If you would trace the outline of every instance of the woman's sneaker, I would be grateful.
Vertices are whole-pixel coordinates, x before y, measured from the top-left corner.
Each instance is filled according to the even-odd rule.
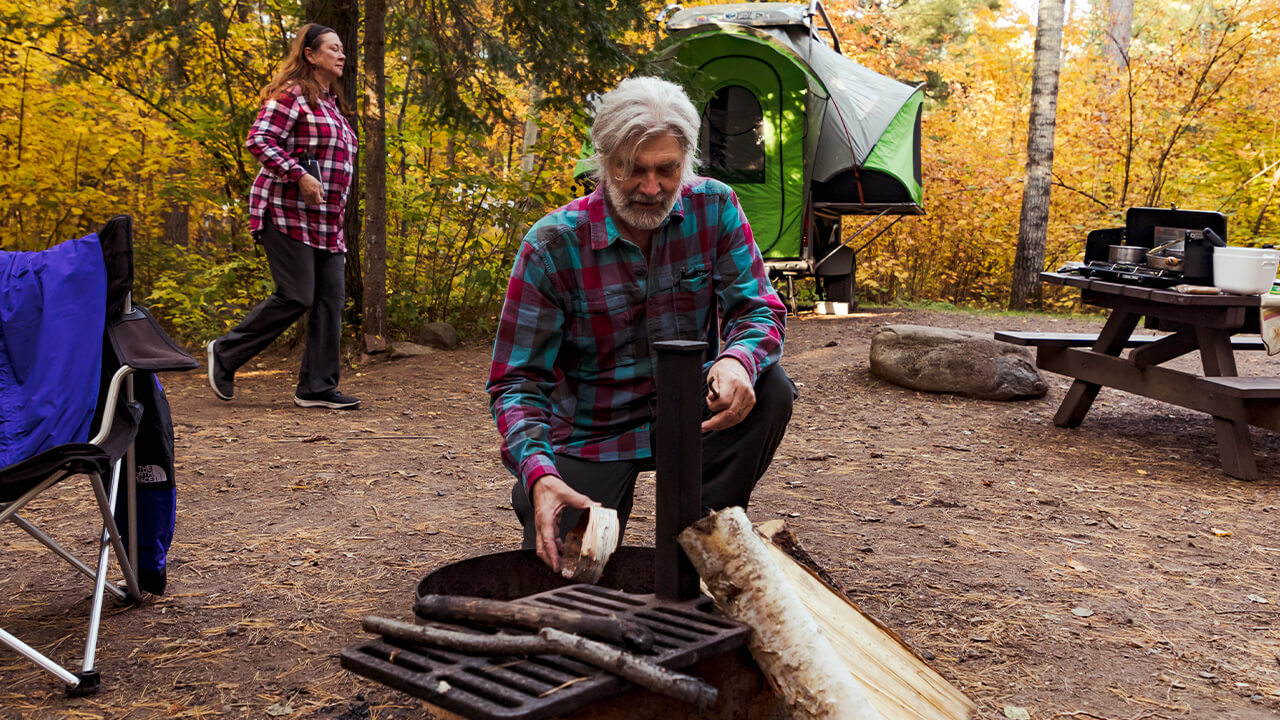
[[[294,402],[298,407],[314,407],[332,409],[354,409],[359,407],[360,400],[343,394],[336,389],[325,393],[313,394],[295,393]]]
[[[216,396],[225,401],[230,401],[234,394],[234,372],[227,372],[216,356],[215,347],[216,340],[211,340],[207,345],[207,373],[210,386]]]

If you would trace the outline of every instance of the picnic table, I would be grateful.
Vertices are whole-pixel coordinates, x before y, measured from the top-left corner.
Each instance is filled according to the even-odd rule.
[[[1280,377],[1241,377],[1237,372],[1234,351],[1265,349],[1260,338],[1246,335],[1259,333],[1260,297],[1236,295],[1198,295],[1098,280],[1074,274],[1041,272],[1042,282],[1081,288],[1083,303],[1111,309],[1102,331],[1096,335],[1016,332],[996,332],[996,339],[1037,348],[1037,367],[1075,379],[1053,419],[1058,427],[1079,427],[1102,386],[1115,388],[1212,415],[1224,472],[1234,477],[1250,480],[1259,477],[1250,437],[1250,425],[1280,431]],[[1198,351],[1204,374],[1196,374],[1163,366],[1170,360]],[[1167,332],[1161,335],[1133,334],[1144,317],[1148,328]],[[1127,357],[1119,357],[1124,349],[1131,348]]]

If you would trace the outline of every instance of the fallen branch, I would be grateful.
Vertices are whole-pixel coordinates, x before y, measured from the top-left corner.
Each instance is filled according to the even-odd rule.
[[[472,653],[522,655],[558,654],[589,663],[642,687],[683,701],[705,710],[714,708],[719,692],[712,686],[697,678],[672,671],[645,660],[633,654],[596,641],[545,627],[535,636],[493,635],[477,635],[412,624],[374,616],[365,616],[363,629],[391,638]]]
[[[652,630],[638,623],[609,616],[589,615],[585,613],[524,603],[508,602],[475,597],[436,595],[422,595],[415,604],[414,613],[423,619],[472,621],[492,626],[507,625],[535,630],[548,627],[626,646],[634,650],[646,652],[652,649],[654,640]]]

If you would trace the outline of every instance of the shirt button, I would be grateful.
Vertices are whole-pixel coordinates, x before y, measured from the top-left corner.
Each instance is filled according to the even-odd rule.
[[[647,272],[645,268],[638,268],[635,273],[637,277],[641,277],[645,276]]]

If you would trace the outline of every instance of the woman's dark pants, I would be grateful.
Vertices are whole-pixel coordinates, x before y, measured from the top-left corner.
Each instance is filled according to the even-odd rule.
[[[276,287],[275,292],[251,310],[237,326],[216,341],[215,348],[220,364],[229,371],[234,371],[256,356],[304,314],[309,312],[305,348],[298,379],[297,394],[309,396],[322,395],[336,389],[339,383],[341,316],[345,299],[345,255],[311,247],[286,235],[275,228],[267,219],[260,236]]]
[[[777,363],[760,374],[755,385],[756,404],[744,420],[732,427],[702,435],[702,501],[704,512],[735,506],[746,507],[753,488],[769,466],[789,422],[796,393],[795,386],[782,368]],[[591,462],[557,454],[554,464],[568,486],[609,507],[617,509],[620,522],[620,536],[624,531],[632,508],[635,481],[640,471],[654,468],[653,459],[609,462]],[[524,529],[522,548],[536,548],[536,532],[531,501],[521,482],[517,480],[512,491],[512,505]],[[561,515],[561,537],[575,525],[582,511],[566,508]],[[704,402],[704,418],[711,415]]]

